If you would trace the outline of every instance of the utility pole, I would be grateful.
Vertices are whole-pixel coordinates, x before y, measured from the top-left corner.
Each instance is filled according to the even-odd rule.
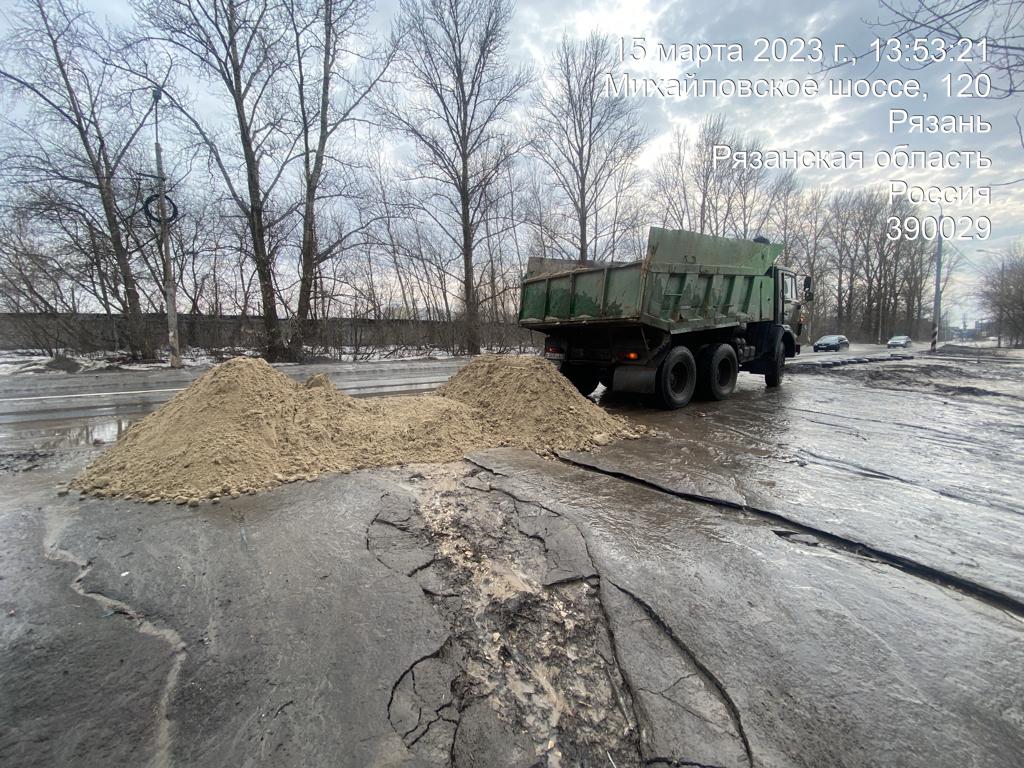
[[[170,367],[177,369],[182,367],[179,344],[176,305],[176,287],[170,250],[169,227],[170,223],[166,203],[166,181],[163,168],[161,147],[159,139],[159,101],[161,97],[161,88],[153,88],[154,110],[154,123],[156,166],[158,185],[157,207],[160,229],[159,242],[163,265],[165,302],[168,330],[168,338],[170,349]]]
[[[935,285],[933,307],[933,325],[931,343],[930,349],[933,354],[935,352],[940,331],[941,319],[941,291],[942,269],[942,212],[940,206],[939,213],[937,231]]]

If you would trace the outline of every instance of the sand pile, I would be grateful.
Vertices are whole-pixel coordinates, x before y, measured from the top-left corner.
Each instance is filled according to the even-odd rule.
[[[286,482],[315,479],[320,473],[419,462],[451,461],[475,449],[505,445],[541,450],[584,449],[618,436],[633,436],[624,420],[607,414],[582,396],[547,362],[538,358],[481,358],[465,367],[437,395],[356,399],[337,391],[324,374],[318,374],[302,385],[258,359],[236,358],[212,369],[136,425],[74,480],[71,486],[91,494],[151,501],[168,500],[190,503],[253,492]]]
[[[437,391],[438,396],[461,402],[478,410],[492,434],[503,436],[507,443],[543,452],[559,449],[573,450],[592,447],[596,435],[623,436],[627,426],[624,420],[608,413],[583,396],[550,362],[535,356],[489,356],[480,357],[465,367]],[[605,442],[604,437],[599,437],[597,442]]]

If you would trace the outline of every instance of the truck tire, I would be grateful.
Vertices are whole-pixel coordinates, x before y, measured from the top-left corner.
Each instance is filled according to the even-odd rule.
[[[577,389],[585,398],[594,392],[598,384],[598,374],[596,370],[591,368],[568,365],[565,365],[560,369],[563,374]]]
[[[731,345],[723,343],[706,345],[701,351],[698,358],[698,373],[701,396],[708,399],[717,400],[723,400],[730,396],[734,390],[737,382],[738,368],[738,361],[735,351]]]
[[[697,379],[696,363],[690,350],[684,346],[678,346],[671,349],[657,370],[655,385],[657,401],[665,409],[678,409],[688,404],[693,395]]]
[[[776,346],[775,353],[773,359],[769,361],[770,370],[765,373],[765,377],[766,387],[773,388],[780,386],[782,382],[784,374],[785,358],[785,350],[784,343],[780,340]]]

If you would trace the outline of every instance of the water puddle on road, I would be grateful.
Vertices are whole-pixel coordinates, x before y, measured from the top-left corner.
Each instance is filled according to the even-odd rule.
[[[13,447],[30,447],[37,450],[55,450],[113,443],[133,424],[146,414],[139,414],[130,416],[97,420],[66,422],[33,422],[28,425],[13,428],[9,426],[0,430],[0,443]]]

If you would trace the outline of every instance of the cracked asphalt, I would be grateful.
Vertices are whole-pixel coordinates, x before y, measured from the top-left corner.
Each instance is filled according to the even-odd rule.
[[[402,765],[1016,766],[1024,752],[1024,541],[1019,483],[1024,445],[1024,359],[923,358],[804,371],[770,392],[749,376],[732,399],[664,414],[627,399],[602,404],[657,431],[653,436],[550,459],[512,449],[487,450],[450,465],[406,467],[331,476],[197,509],[58,496],[58,489],[98,450],[105,420],[135,419],[129,397],[95,411],[7,418],[8,445],[0,475],[0,764],[24,766]],[[62,376],[52,391],[71,395],[74,376]]]

